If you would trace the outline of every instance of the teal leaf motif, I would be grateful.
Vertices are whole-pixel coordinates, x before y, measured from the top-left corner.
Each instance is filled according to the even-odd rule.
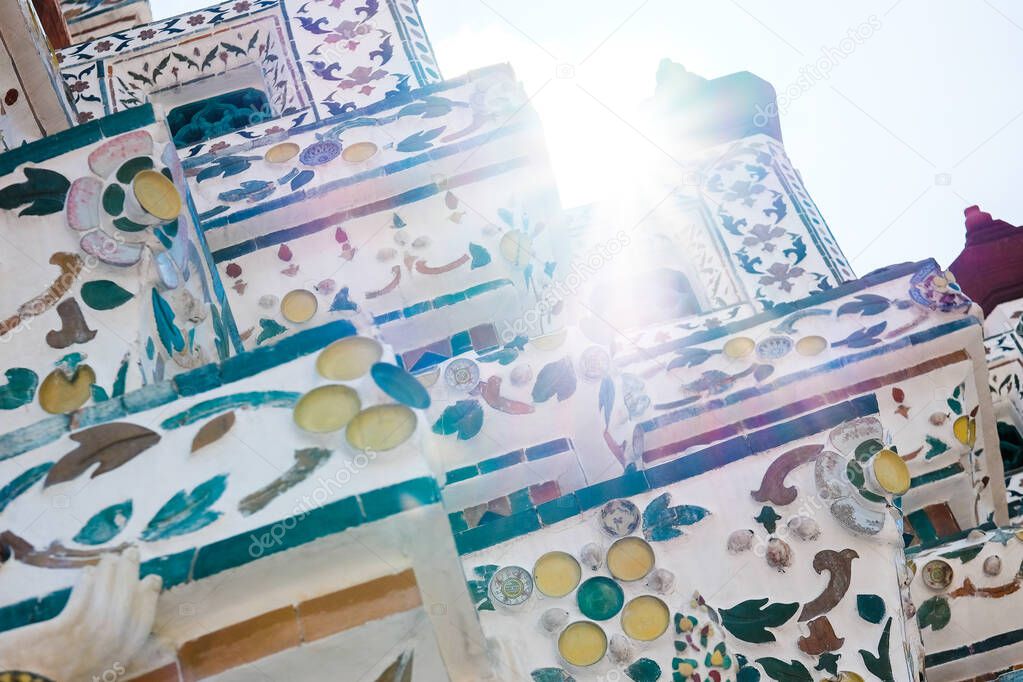
[[[489,597],[489,583],[493,576],[501,568],[497,565],[484,565],[475,567],[473,571],[478,579],[467,581],[467,585],[475,607],[479,611],[494,611],[495,609]]]
[[[878,652],[877,654],[861,649],[859,652],[864,662],[865,667],[874,675],[884,682],[895,682],[892,669],[889,648],[890,632],[893,618],[889,618],[886,623],[878,644]]]
[[[469,440],[478,434],[482,427],[484,414],[482,408],[477,400],[468,399],[458,401],[453,405],[447,407],[432,427],[433,432],[439,435],[450,435],[457,434],[458,440]]]
[[[683,535],[681,527],[695,524],[710,514],[709,510],[695,505],[681,505],[673,507],[669,507],[671,499],[670,493],[665,493],[650,501],[642,515],[644,536],[651,541],[664,541]]]
[[[53,465],[53,462],[41,464],[27,470],[18,476],[0,490],[0,512],[3,512],[11,502],[24,493],[45,476]]]
[[[100,545],[110,541],[120,533],[127,524],[132,515],[133,507],[132,500],[110,506],[95,514],[72,539],[77,543],[87,545]]]
[[[920,629],[922,630],[929,626],[935,631],[941,630],[950,623],[951,613],[947,598],[941,595],[937,595],[926,600],[921,604],[917,612],[917,619]]]
[[[181,332],[174,323],[175,315],[169,304],[154,286],[152,290],[152,301],[155,321],[159,338],[161,343],[169,354],[184,351],[185,342]]]
[[[26,181],[8,186],[0,191],[0,209],[12,210],[27,205],[18,215],[22,216],[31,215],[42,216],[57,213],[63,210],[66,197],[71,184],[61,173],[41,168],[24,168]]]
[[[260,392],[256,391],[227,395],[201,402],[184,411],[169,417],[160,424],[164,430],[172,430],[202,421],[219,414],[232,410],[244,408],[259,408],[270,407],[289,408],[294,406],[302,395],[296,392],[278,391],[270,391]]]
[[[819,656],[818,661],[813,670],[829,672],[832,675],[838,675],[838,660],[842,655],[831,652],[825,652]]]
[[[880,334],[887,328],[887,321],[883,321],[870,327],[861,329],[854,332],[844,339],[832,343],[832,347],[847,346],[850,348],[862,348],[874,345],[880,342]]]
[[[932,436],[928,435],[924,437],[929,450],[925,453],[925,459],[930,459],[948,451],[949,447],[944,441]]]
[[[545,402],[556,395],[559,403],[571,397],[576,392],[577,384],[575,372],[570,357],[565,358],[548,364],[541,369],[532,390],[532,399],[538,403]]]
[[[0,388],[0,410],[14,410],[31,403],[34,398],[38,384],[38,375],[31,370],[24,368],[12,368],[5,372],[7,383]]]
[[[856,600],[857,611],[861,618],[871,623],[876,624],[880,623],[886,611],[885,603],[881,597],[875,594],[858,594]]]
[[[799,606],[799,603],[775,603],[768,605],[768,597],[744,601],[728,609],[721,609],[719,612],[723,626],[736,637],[749,643],[764,643],[776,641],[775,635],[766,629],[781,626],[792,618]]]
[[[813,679],[808,669],[800,662],[796,660],[792,660],[788,663],[773,657],[766,657],[757,659],[757,663],[763,667],[765,672],[770,678],[779,682],[813,682]]]
[[[491,261],[491,256],[487,249],[480,245],[469,242],[469,251],[471,258],[471,269],[476,269],[488,265]]]
[[[263,318],[259,320],[261,331],[257,338],[257,345],[261,345],[265,342],[277,336],[286,332],[287,328],[282,325],[275,320],[267,318]]]
[[[405,153],[430,149],[433,145],[433,140],[437,137],[446,129],[445,125],[440,127],[425,131],[419,131],[407,137],[394,146],[397,151]]]
[[[143,541],[154,541],[191,533],[207,526],[221,516],[221,512],[211,510],[210,507],[218,501],[226,488],[227,475],[223,474],[212,478],[196,487],[189,494],[184,490],[180,491],[166,503],[161,508],[149,523],[140,536]]]
[[[105,311],[117,308],[131,300],[135,296],[111,280],[98,280],[85,283],[81,288],[81,296],[86,305],[95,310]]]
[[[754,517],[754,520],[763,525],[765,529],[769,534],[773,534],[775,532],[778,520],[782,518],[771,506],[765,505],[762,508],[758,516]]]
[[[611,415],[613,410],[616,392],[614,383],[610,376],[604,376],[601,381],[598,398],[600,411],[604,418],[605,424],[605,428],[609,427]]]
[[[660,666],[654,661],[648,658],[640,658],[625,669],[625,675],[636,682],[655,682],[661,677],[662,673]]]
[[[880,314],[886,311],[891,306],[891,301],[887,298],[883,296],[868,293],[855,296],[857,300],[848,302],[839,307],[836,314],[837,317],[848,314],[857,314],[861,316],[868,316]]]
[[[568,672],[560,668],[551,667],[533,670],[531,673],[531,679],[535,682],[575,682],[575,678],[571,676]]]

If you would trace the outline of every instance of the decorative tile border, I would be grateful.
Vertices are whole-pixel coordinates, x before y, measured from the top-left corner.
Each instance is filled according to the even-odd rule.
[[[513,451],[506,454],[483,460],[477,463],[453,469],[447,472],[445,485],[450,485],[501,470],[528,461],[535,461],[560,454],[574,451],[574,446],[570,438],[560,438],[533,446]]]
[[[169,556],[159,557],[143,562],[140,568],[140,577],[159,575],[163,578],[165,590],[181,584],[205,578],[361,525],[378,521],[422,507],[440,503],[440,491],[433,478],[422,477],[339,500],[307,512],[283,519],[248,532]],[[67,588],[40,598],[27,600],[0,608],[0,632],[20,627],[52,618],[62,610],[72,590]]]
[[[592,485],[517,513],[456,534],[455,541],[460,555],[471,554],[573,517],[613,499],[631,496],[693,478],[728,464],[803,437],[819,433],[851,419],[878,413],[878,405],[875,396],[867,395],[819,411],[776,426],[733,438],[673,461],[649,469],[629,471],[620,477]]]

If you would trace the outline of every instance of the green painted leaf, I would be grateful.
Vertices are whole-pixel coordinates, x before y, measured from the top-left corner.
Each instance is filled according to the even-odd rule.
[[[654,682],[660,678],[662,673],[660,666],[654,661],[648,658],[640,658],[625,669],[625,675],[636,682]]]
[[[126,354],[118,370],[112,389],[112,397],[118,397],[123,396],[126,390],[127,374],[130,362],[130,355]]]
[[[495,609],[489,597],[489,583],[493,576],[501,568],[497,565],[483,565],[475,567],[473,572],[479,579],[467,581],[467,585],[475,607],[479,611],[489,610],[494,611]]]
[[[18,476],[0,490],[0,512],[3,512],[11,502],[29,489],[46,475],[53,465],[53,462],[41,464],[27,470]]]
[[[890,633],[893,618],[889,618],[886,623],[878,644],[878,652],[876,655],[866,650],[861,649],[859,652],[864,662],[865,667],[874,675],[884,682],[895,682],[892,669],[889,649]]]
[[[866,621],[876,624],[880,623],[885,614],[886,609],[884,601],[880,596],[873,594],[858,594],[856,600],[858,614]]]
[[[535,402],[540,403],[545,402],[556,395],[559,402],[569,399],[575,392],[577,387],[577,381],[573,365],[570,358],[566,357],[560,360],[550,363],[543,367],[538,374],[535,384],[532,390],[532,397]]]
[[[800,662],[796,660],[792,660],[788,663],[776,658],[770,657],[758,658],[756,662],[762,666],[765,672],[770,678],[779,682],[813,682],[813,679],[808,669]]]
[[[469,440],[478,434],[482,427],[484,414],[478,400],[467,399],[458,401],[453,405],[448,406],[432,427],[433,432],[439,435],[448,435],[457,434],[458,440]]]
[[[710,514],[709,510],[695,505],[686,505],[670,506],[671,500],[671,493],[664,493],[649,503],[642,514],[643,532],[645,538],[650,541],[663,541],[682,536],[683,532],[681,527],[692,525],[698,522]]]
[[[744,641],[754,643],[763,643],[776,641],[774,634],[766,629],[780,626],[787,622],[796,613],[799,603],[775,603],[765,607],[769,598],[747,600],[728,609],[719,610],[722,625],[738,638]]]
[[[86,305],[95,310],[103,311],[118,308],[132,299],[134,295],[111,280],[97,280],[84,283],[81,289],[81,296]]]
[[[191,493],[181,490],[162,507],[149,523],[140,536],[143,541],[153,541],[190,533],[207,526],[221,516],[221,512],[211,510],[210,507],[218,501],[226,488],[227,475],[223,474],[212,478],[194,488]]]
[[[26,368],[12,368],[5,372],[7,383],[0,388],[0,410],[13,410],[33,402],[38,385],[38,374]]]
[[[184,338],[174,323],[175,315],[169,304],[154,287],[152,291],[152,299],[155,321],[159,338],[161,343],[169,354],[183,351],[185,346]]]
[[[124,209],[125,193],[122,187],[116,184],[112,184],[107,187],[102,196],[102,204],[104,211],[111,216],[116,217],[120,215]]]
[[[941,630],[950,623],[951,613],[947,598],[941,595],[937,595],[925,600],[920,606],[917,612],[917,620],[921,630],[929,626],[935,631]]]
[[[215,345],[220,362],[230,358],[230,348],[228,340],[228,333],[220,312],[216,305],[211,305],[212,318],[212,323],[215,336]]]
[[[754,517],[754,520],[761,524],[769,534],[773,534],[775,532],[777,525],[777,521],[782,518],[771,506],[765,505],[762,508],[758,516]]]
[[[818,662],[814,668],[814,670],[829,672],[832,676],[838,676],[838,659],[842,656],[833,652],[825,652],[818,657]]]
[[[268,318],[263,318],[259,320],[261,331],[257,338],[257,346],[277,336],[286,332],[288,329],[276,321]]]
[[[929,435],[924,437],[929,449],[925,454],[925,459],[929,459],[948,451],[949,447],[945,442],[935,437]]]
[[[63,210],[66,197],[71,184],[61,173],[41,168],[24,168],[26,181],[8,186],[0,191],[0,209],[12,210],[27,205],[18,215],[22,216],[31,215],[43,216],[58,213]]]
[[[73,539],[77,543],[87,545],[100,545],[110,541],[120,533],[131,518],[133,509],[132,501],[128,500],[122,503],[113,505],[102,510],[93,516],[83,527]]]
[[[531,679],[535,682],[575,682],[575,679],[566,671],[560,668],[550,667],[535,670],[531,672]]]
[[[143,170],[149,170],[154,168],[154,164],[151,158],[146,156],[136,157],[125,162],[116,172],[116,177],[119,182],[126,184],[130,184],[136,175]]]

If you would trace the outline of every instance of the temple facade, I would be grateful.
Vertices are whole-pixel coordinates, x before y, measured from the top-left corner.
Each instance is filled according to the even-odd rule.
[[[1018,617],[1023,576],[1023,459],[1023,285],[1011,269],[988,272],[1018,228],[969,208],[965,250],[949,272],[932,260],[898,264],[856,277],[785,149],[773,88],[749,72],[707,80],[665,60],[645,112],[660,152],[638,161],[631,184],[592,206],[562,206],[547,155],[542,124],[508,64],[443,77],[414,0],[238,0],[153,22],[146,0],[19,0],[0,7],[0,70],[6,82],[0,126],[0,680],[341,680],[353,682],[527,681],[749,682],[1013,680],[1023,662],[1023,634]]]

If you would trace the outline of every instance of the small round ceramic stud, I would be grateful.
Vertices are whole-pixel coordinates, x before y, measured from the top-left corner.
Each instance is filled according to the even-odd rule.
[[[637,506],[629,500],[623,499],[616,499],[605,503],[601,509],[599,515],[600,525],[605,532],[612,537],[621,537],[629,535],[637,530],[640,520],[640,512]]]
[[[675,574],[664,568],[655,568],[647,577],[645,584],[648,588],[660,594],[668,594],[673,590],[675,583]]]
[[[934,590],[944,590],[951,584],[953,577],[953,570],[950,564],[943,560],[935,559],[926,563],[922,568],[922,578],[926,586]]]
[[[783,540],[773,537],[768,540],[766,554],[766,560],[769,566],[783,573],[786,568],[790,567],[792,563],[792,552],[791,547]]]
[[[621,634],[616,634],[611,637],[608,649],[609,659],[616,665],[623,665],[631,662],[634,656],[632,643],[628,638]]]
[[[730,553],[736,554],[750,550],[752,548],[754,533],[751,529],[741,529],[732,532],[727,539],[727,548]]]
[[[808,541],[816,540],[819,536],[821,531],[817,522],[809,516],[798,515],[789,519],[787,526],[792,533],[801,540]]]
[[[525,603],[531,596],[533,589],[533,582],[529,573],[526,569],[516,566],[507,566],[496,572],[491,580],[489,587],[490,599],[504,606],[513,607]]]
[[[592,571],[598,570],[603,564],[603,558],[604,554],[602,548],[596,543],[588,543],[580,550],[580,558],[582,565]]]
[[[533,374],[531,366],[528,364],[519,364],[511,372],[510,379],[513,386],[523,386],[527,384],[532,380]]]
[[[607,636],[599,625],[588,621],[576,621],[567,626],[562,632],[558,641],[558,650],[563,660],[570,665],[581,668],[594,665],[604,658],[608,644]]]
[[[545,611],[542,615],[539,622],[541,629],[549,634],[554,634],[559,632],[564,628],[568,621],[570,613],[562,608],[552,608]]]
[[[985,559],[983,566],[984,573],[989,576],[996,576],[1000,574],[1002,567],[1002,559],[997,555],[992,555]]]

